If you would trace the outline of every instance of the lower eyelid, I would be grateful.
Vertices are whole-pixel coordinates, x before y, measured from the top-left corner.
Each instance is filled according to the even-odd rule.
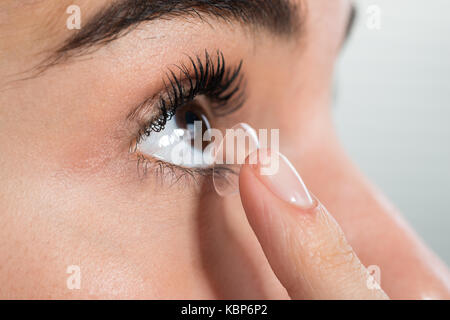
[[[147,156],[137,150],[132,153],[135,158],[137,173],[138,177],[142,180],[149,178],[153,178],[157,179],[159,183],[170,186],[180,183],[180,182],[189,183],[189,185],[199,185],[212,177],[213,171],[212,167],[204,168],[186,168]]]
[[[196,192],[200,191],[205,192],[214,192],[213,179],[213,174],[215,179],[223,179],[228,180],[227,176],[230,174],[235,174],[235,172],[225,165],[217,166],[212,166],[204,168],[186,168],[154,158],[139,151],[135,142],[130,148],[131,161],[135,162],[136,168],[136,172],[139,180],[144,181],[151,178],[157,185],[170,188],[175,186],[179,187],[184,191]]]

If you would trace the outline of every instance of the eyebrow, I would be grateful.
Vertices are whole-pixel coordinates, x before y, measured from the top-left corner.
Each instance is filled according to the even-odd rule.
[[[356,21],[358,17],[358,12],[357,8],[354,3],[352,3],[350,9],[349,17],[348,18],[345,33],[343,44],[344,46],[349,39],[352,33],[355,26]]]
[[[299,13],[300,4],[295,4],[288,0],[162,0],[118,0],[100,10],[82,27],[80,31],[69,38],[54,53],[46,63],[47,67],[74,56],[78,56],[88,53],[93,49],[103,46],[133,31],[139,24],[160,19],[173,19],[179,17],[187,17],[203,20],[207,16],[213,17],[226,22],[236,22],[258,29],[264,29],[279,37],[290,37],[301,28]]]

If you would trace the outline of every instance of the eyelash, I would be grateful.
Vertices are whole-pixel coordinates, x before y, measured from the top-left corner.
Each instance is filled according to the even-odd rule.
[[[204,60],[199,56],[189,57],[189,65],[183,64],[174,67],[179,70],[179,76],[170,68],[166,74],[165,90],[156,97],[156,102],[158,113],[151,121],[142,124],[131,151],[136,152],[139,141],[153,132],[163,131],[167,122],[176,114],[177,109],[193,101],[197,97],[201,95],[206,97],[213,116],[220,117],[233,113],[242,107],[245,101],[243,77],[241,73],[243,60],[234,68],[229,68],[226,64],[224,55],[221,51],[217,51],[217,59],[213,59],[205,49]],[[196,177],[212,176],[212,168],[185,168],[164,161],[152,159],[146,155],[138,153],[137,167],[139,176],[144,177],[149,168],[155,168],[156,177],[172,178],[172,184],[179,182],[184,177],[197,181]],[[216,168],[215,174],[224,175],[228,172],[228,168]]]
[[[175,115],[178,108],[193,101],[197,96],[202,95],[206,96],[211,104],[211,110],[215,116],[220,117],[231,113],[237,110],[243,105],[245,98],[242,89],[243,78],[241,77],[242,60],[235,69],[228,69],[222,52],[217,51],[217,61],[213,59],[206,50],[205,52],[205,62],[198,56],[189,58],[193,74],[190,73],[188,66],[184,64],[175,67],[181,72],[178,77],[171,68],[166,75],[168,84],[164,80],[165,88],[165,92],[160,95],[158,104],[159,114],[155,117],[141,130],[140,135],[149,135],[153,132],[159,132],[164,130],[166,123]]]
[[[197,177],[208,177],[214,175],[216,179],[226,179],[227,176],[231,174],[236,174],[233,170],[225,166],[216,166],[214,169],[210,168],[186,168],[160,160],[151,161],[145,155],[139,154],[137,163],[138,175],[141,177],[145,177],[149,168],[153,169],[154,176],[161,179],[158,181],[165,181],[170,180],[169,187],[170,187],[182,181],[193,181],[198,186],[200,185]]]

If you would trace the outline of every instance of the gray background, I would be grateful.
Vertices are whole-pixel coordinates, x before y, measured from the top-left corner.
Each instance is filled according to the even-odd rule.
[[[337,96],[334,108],[336,126],[346,149],[365,174],[391,199],[418,233],[446,262],[450,265],[450,1],[446,0],[361,0],[356,2],[359,16],[352,36],[339,61],[336,77]],[[381,30],[372,30],[367,27],[367,6],[377,4],[381,10]]]

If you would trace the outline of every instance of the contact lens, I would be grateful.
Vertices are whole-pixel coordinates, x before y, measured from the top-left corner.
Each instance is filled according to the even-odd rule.
[[[229,129],[227,129],[224,136],[217,138],[214,144],[213,171],[213,182],[215,190],[219,196],[225,197],[239,193],[239,176],[241,168],[248,156],[259,149],[259,141],[255,130],[249,125],[245,123],[240,123]]]

